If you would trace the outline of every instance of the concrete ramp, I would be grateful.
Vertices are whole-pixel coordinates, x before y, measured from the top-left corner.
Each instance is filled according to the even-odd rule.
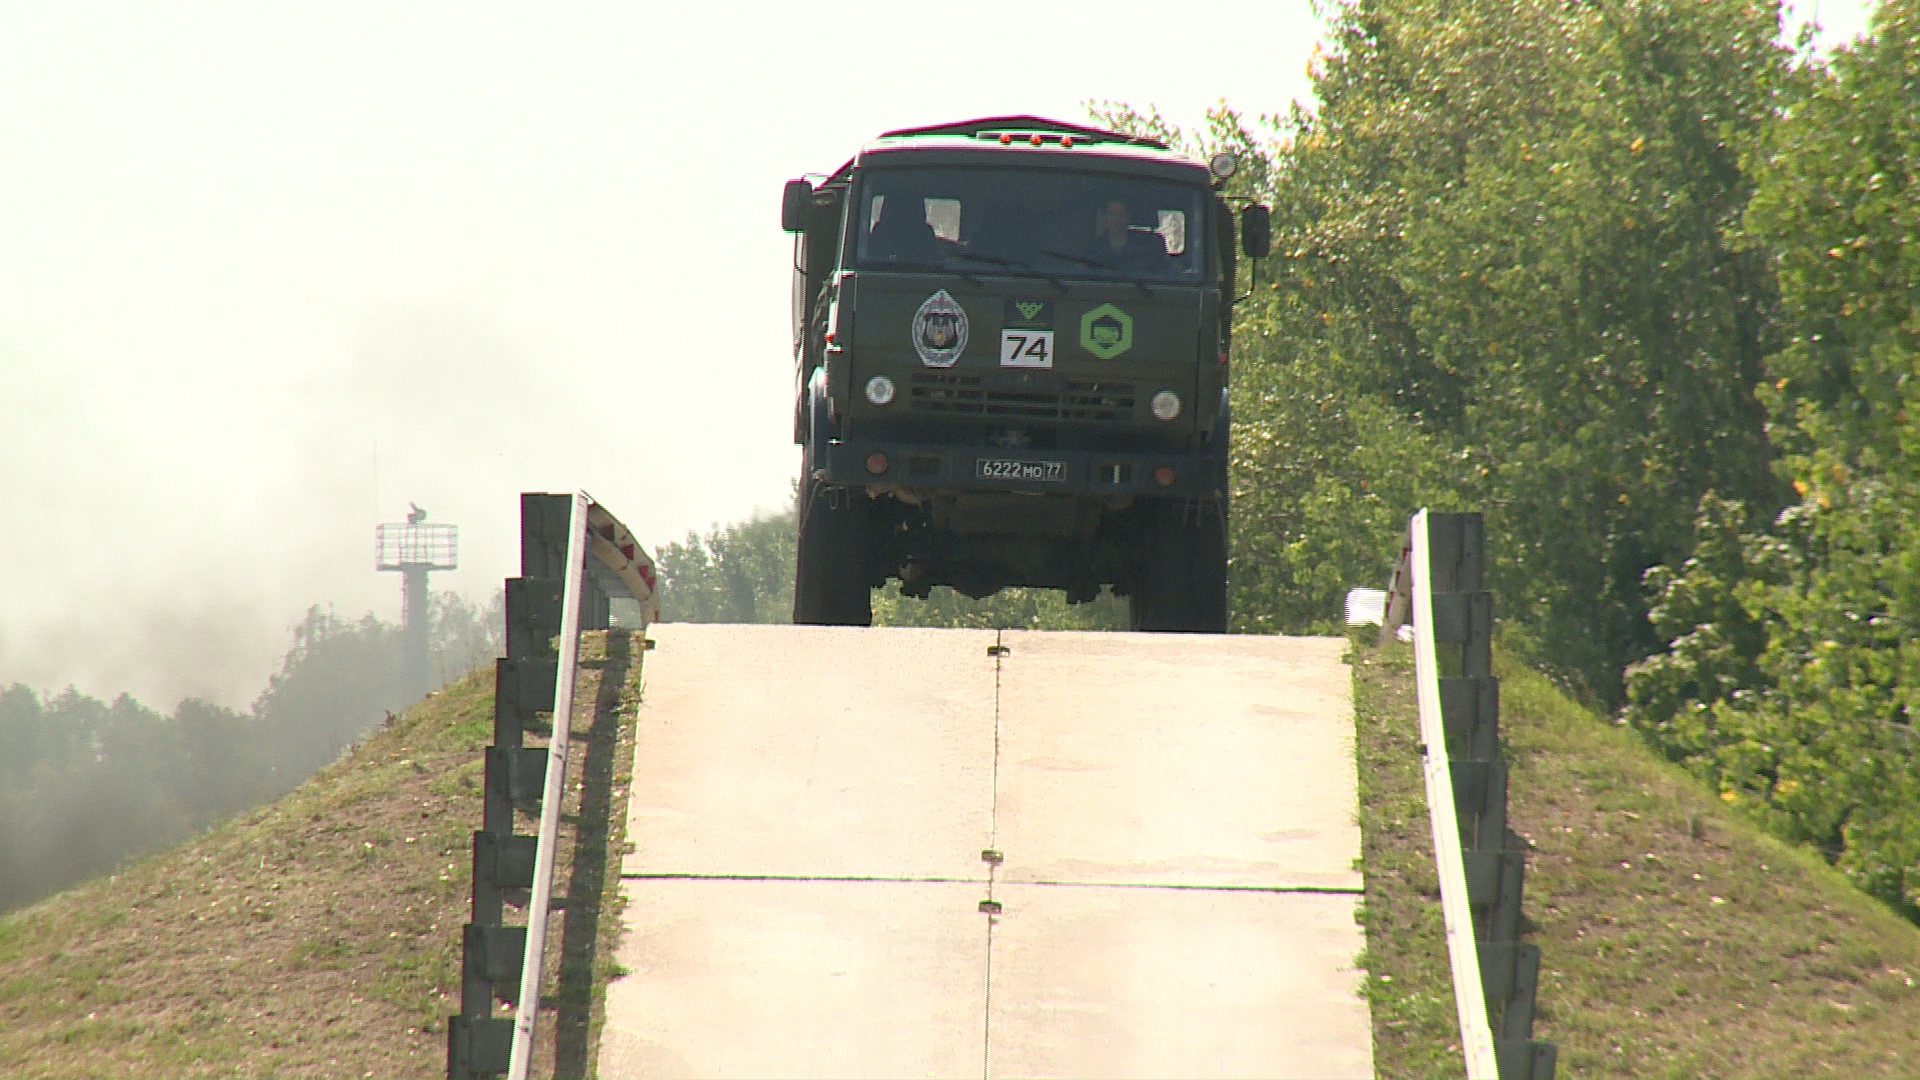
[[[611,984],[598,1066],[602,1076],[1371,1076],[1370,1023],[1353,961],[1362,948],[1349,671],[1340,639],[657,624],[646,664],[629,817],[623,976]]]

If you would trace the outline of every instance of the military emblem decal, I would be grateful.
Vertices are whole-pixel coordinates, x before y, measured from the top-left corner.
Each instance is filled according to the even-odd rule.
[[[968,319],[965,311],[943,288],[927,298],[917,310],[912,323],[912,341],[917,354],[926,367],[946,368],[954,365],[965,349],[968,338]]]
[[[1079,344],[1088,352],[1101,359],[1111,359],[1129,350],[1133,343],[1133,319],[1129,314],[1111,303],[1104,303],[1086,312],[1081,319]]]
[[[1003,322],[1007,327],[1044,328],[1051,328],[1053,321],[1052,304],[1047,300],[1011,299],[1006,301]]]

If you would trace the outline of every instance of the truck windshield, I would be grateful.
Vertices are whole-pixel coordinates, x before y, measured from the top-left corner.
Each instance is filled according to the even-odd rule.
[[[1193,283],[1203,280],[1204,188],[1167,181],[1069,171],[950,167],[871,170],[864,176],[856,215],[858,264],[867,268],[936,269],[983,272],[1010,270],[1064,276]]]

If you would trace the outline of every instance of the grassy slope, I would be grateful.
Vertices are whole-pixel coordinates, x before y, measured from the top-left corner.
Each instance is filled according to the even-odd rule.
[[[459,681],[420,704],[284,799],[229,822],[176,850],[137,863],[0,920],[0,1075],[198,1075],[381,1076],[437,1075],[444,1071],[445,1017],[458,1007],[459,934],[467,915],[470,881],[469,837],[480,821],[481,748],[491,740],[491,671]],[[595,703],[598,672],[586,671],[578,696]]]
[[[478,676],[448,687],[281,802],[239,818],[190,844],[0,920],[0,1075],[433,1075],[443,1067],[444,1017],[454,1006],[458,927],[466,919],[468,835],[479,819],[480,749],[490,737],[491,680]],[[1535,674],[1503,671],[1503,723],[1514,764],[1511,824],[1533,843],[1526,908],[1544,955],[1538,1035],[1561,1043],[1561,1075],[1920,1075],[1920,933],[1865,898],[1813,857],[1778,845],[1624,732],[1569,702]],[[1407,649],[1356,649],[1358,740],[1367,871],[1368,979],[1380,1075],[1458,1075],[1461,1070],[1420,775]],[[638,664],[627,676],[620,717],[629,715]],[[610,851],[622,850],[617,803]]]
[[[1816,857],[1779,844],[1621,729],[1566,699],[1537,673],[1503,670],[1502,729],[1512,763],[1509,822],[1532,843],[1525,910],[1544,958],[1535,1035],[1558,1041],[1562,1076],[1809,1075],[1920,1076],[1920,931],[1855,890]],[[1376,1063],[1382,1076],[1461,1072],[1421,786],[1409,649],[1357,650],[1356,679],[1368,872],[1369,994],[1375,1004]]]

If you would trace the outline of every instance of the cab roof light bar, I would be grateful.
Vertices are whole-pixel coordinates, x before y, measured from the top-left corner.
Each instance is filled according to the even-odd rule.
[[[1064,141],[1063,137],[1071,137],[1074,142],[1114,143],[1163,150],[1170,149],[1165,143],[1146,137],[1061,122],[1034,116],[1023,115],[979,119],[926,127],[902,129],[885,132],[881,138],[945,136],[1028,142],[1037,134],[1045,141]]]

